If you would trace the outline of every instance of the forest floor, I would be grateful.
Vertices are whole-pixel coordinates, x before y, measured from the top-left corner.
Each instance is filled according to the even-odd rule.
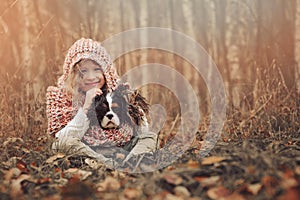
[[[199,159],[197,149],[191,148],[187,151],[174,163],[162,169],[146,173],[128,173],[110,169],[102,165],[88,163],[85,157],[77,157],[51,153],[49,146],[51,139],[46,137],[40,137],[34,141],[31,139],[9,138],[1,142],[0,175],[0,200],[11,199],[31,199],[55,200],[64,199],[74,200],[91,199],[154,199],[159,200],[168,199],[172,200],[189,199],[227,199],[234,200],[253,199],[257,200],[264,199],[292,200],[300,199],[300,138],[286,138],[281,140],[267,139],[257,139],[233,140],[229,142],[219,141],[206,157]]]

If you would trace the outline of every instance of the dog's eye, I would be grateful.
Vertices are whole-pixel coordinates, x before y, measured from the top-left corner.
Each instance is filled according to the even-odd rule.
[[[108,107],[106,103],[102,103],[102,107],[107,108]]]

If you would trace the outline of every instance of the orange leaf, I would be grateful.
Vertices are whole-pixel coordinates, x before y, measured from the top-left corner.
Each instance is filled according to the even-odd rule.
[[[223,198],[227,196],[229,196],[230,192],[225,188],[223,186],[220,186],[212,188],[207,191],[207,196],[212,199],[214,200],[215,199],[219,199]]]
[[[216,184],[220,179],[220,177],[218,176],[213,176],[209,177],[197,177],[193,178],[197,181],[200,182],[203,187],[207,186],[211,186]]]
[[[174,194],[175,192],[176,196],[186,198],[191,196],[191,195],[189,191],[186,187],[180,186],[176,186],[174,189]]]
[[[291,188],[293,189],[288,189],[283,195],[278,198],[278,200],[293,200],[300,199],[300,197],[299,190],[296,188]]]
[[[61,153],[57,153],[56,155],[52,156],[46,160],[46,164],[47,162],[49,164],[54,162],[55,160],[65,157],[65,155]]]
[[[137,199],[141,196],[141,192],[139,190],[132,188],[126,188],[124,191],[124,195],[126,198],[127,199]]]
[[[225,157],[212,156],[210,157],[204,158],[201,163],[203,164],[201,165],[209,165],[220,162],[226,159]]]
[[[27,167],[26,163],[20,160],[19,160],[16,166],[19,170],[26,173],[29,172],[27,168]]]
[[[195,161],[190,159],[187,163],[188,167],[193,168],[199,168],[199,163]]]
[[[268,176],[264,176],[261,181],[266,190],[266,192],[270,195],[274,195],[275,191],[275,187],[278,185],[278,181],[273,177],[266,175]]]
[[[92,172],[84,170],[83,170],[76,168],[70,168],[64,171],[65,176],[66,175],[76,179],[77,178],[81,180],[81,181],[86,179],[88,176],[92,175]]]
[[[222,198],[222,200],[246,200],[246,198],[242,196],[243,195],[236,193],[234,193],[230,195],[225,197],[226,198]]]
[[[262,184],[258,183],[256,184],[251,184],[247,186],[247,191],[254,195],[257,195],[260,190],[261,190],[262,186]]]
[[[174,185],[178,185],[182,183],[183,181],[182,177],[179,176],[179,175],[171,173],[167,174],[164,176],[164,178],[166,181],[167,182]]]
[[[47,178],[42,178],[38,180],[37,181],[38,184],[50,183],[52,180],[51,178],[45,177]]]
[[[294,178],[286,178],[288,179],[283,179],[281,182],[281,186],[286,189],[296,187],[298,186],[298,183],[296,179]]]
[[[268,176],[264,176],[261,181],[264,186],[267,187],[271,187],[277,185],[277,181],[274,177],[270,176],[266,175]]]

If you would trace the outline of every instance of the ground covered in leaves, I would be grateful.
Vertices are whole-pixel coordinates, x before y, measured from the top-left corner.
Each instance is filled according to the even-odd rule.
[[[96,163],[86,157],[70,156],[50,153],[49,146],[51,139],[44,137],[40,137],[34,141],[31,139],[9,138],[1,142],[0,179],[0,199],[31,199],[42,199],[47,200],[72,199],[155,199],[159,200],[168,199],[228,199],[232,200],[255,199],[283,199],[287,200],[300,199],[300,138],[287,138],[279,141],[264,139],[235,140],[228,142],[220,141],[204,159],[199,157],[197,148],[191,148],[179,159],[174,163],[160,170],[146,173],[129,173],[117,171]]]

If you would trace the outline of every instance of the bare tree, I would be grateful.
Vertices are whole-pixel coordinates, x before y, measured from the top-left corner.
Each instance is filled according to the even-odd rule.
[[[296,8],[295,23],[295,58],[297,65],[295,76],[296,81],[296,85],[298,93],[300,93],[300,0],[297,0]]]

